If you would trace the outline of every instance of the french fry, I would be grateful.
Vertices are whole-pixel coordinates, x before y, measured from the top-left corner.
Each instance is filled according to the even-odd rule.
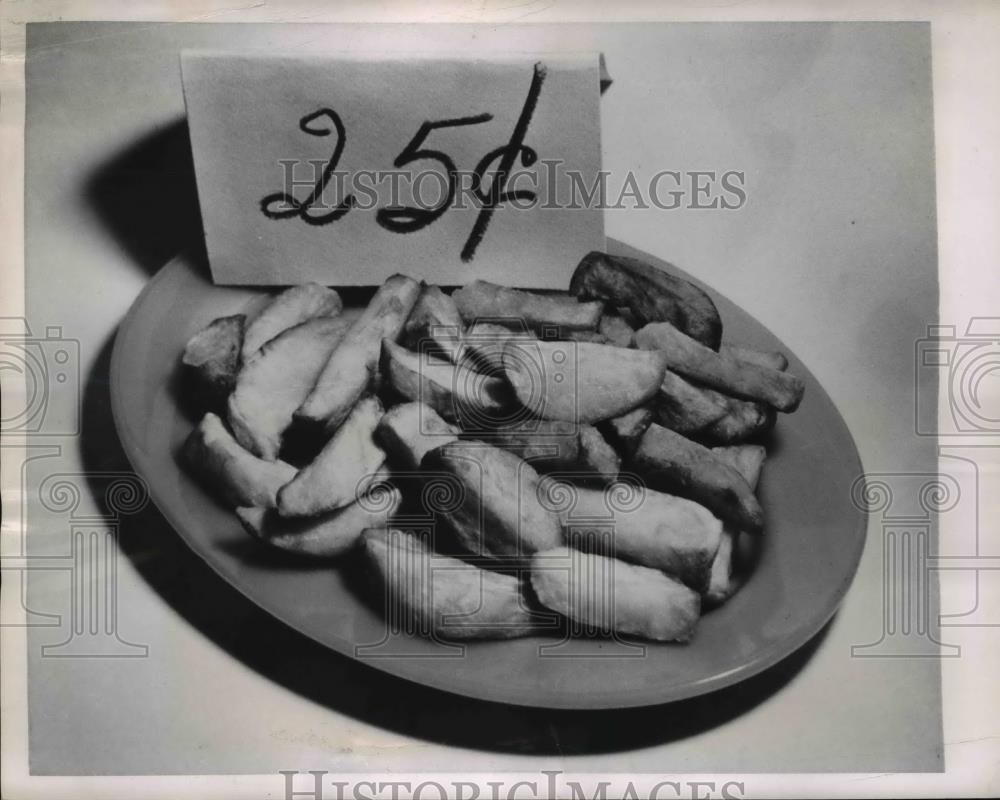
[[[463,339],[461,355],[458,363],[489,374],[502,373],[502,356],[504,347],[508,341],[536,341],[537,337],[526,328],[515,330],[499,324],[483,321],[479,321],[469,326]]]
[[[248,323],[242,345],[242,355],[244,360],[248,359],[267,342],[287,329],[313,318],[339,314],[342,308],[342,300],[335,290],[313,283],[307,283],[293,286],[279,294]]]
[[[583,625],[588,633],[609,636],[614,632],[635,635],[658,641],[688,641],[692,636],[700,614],[700,597],[696,592],[660,571],[599,555],[562,547],[534,554],[531,563],[531,582],[539,601],[545,606]]]
[[[561,543],[562,535],[558,517],[542,505],[539,498],[539,475],[529,464],[513,454],[499,448],[477,442],[457,442],[438,447],[428,452],[422,460],[422,469],[450,475],[458,482],[460,503],[440,509],[463,547],[473,555],[520,559],[538,550],[554,547]]]
[[[762,401],[780,411],[790,412],[798,408],[805,387],[800,379],[793,375],[735,359],[730,355],[718,353],[694,340],[669,323],[653,323],[645,326],[636,333],[635,340],[639,349],[659,351],[666,354],[668,368],[686,377],[730,395],[745,399]]]
[[[505,374],[522,405],[541,418],[588,423],[594,423],[624,414],[651,399],[662,383],[666,368],[666,358],[662,353],[625,349],[601,344],[539,341],[530,343],[511,341],[504,346],[503,365]]]
[[[322,559],[335,558],[345,553],[355,545],[366,528],[386,525],[401,503],[401,495],[399,490],[381,483],[378,490],[348,505],[317,516],[290,518],[281,516],[273,509],[240,507],[235,511],[245,529],[257,538],[273,547],[305,557]]]
[[[599,344],[609,344],[610,340],[606,335],[597,331],[587,330],[570,330],[568,331],[563,331],[559,338],[569,341],[594,343]]]
[[[282,516],[290,517],[315,515],[341,508],[355,501],[375,479],[375,473],[384,465],[385,453],[374,441],[373,434],[382,414],[382,408],[377,398],[369,397],[360,401],[342,425],[309,465],[303,468],[294,479],[278,492],[277,507]]]
[[[733,573],[733,560],[740,530],[728,522],[723,529],[719,547],[711,566],[709,580],[704,596],[705,602],[711,605],[718,605],[726,601],[736,589]],[[740,473],[752,490],[756,489],[766,455],[765,447],[757,445],[744,445],[713,448],[712,452]]]
[[[722,534],[723,525],[711,512],[693,501],[625,483],[614,483],[601,490],[578,487],[566,489],[573,492],[573,507],[562,518],[567,544],[667,572],[698,591],[706,590]]]
[[[655,418],[658,423],[671,430],[690,436],[718,422],[730,412],[730,406],[720,394],[693,385],[667,368],[661,386],[652,402]]]
[[[581,464],[581,444],[578,426],[570,422],[546,420],[528,420],[519,423],[499,426],[489,433],[489,443],[514,454],[528,462],[539,472],[575,469]],[[479,438],[479,434],[474,432],[470,438]]]
[[[215,319],[188,341],[182,356],[182,361],[191,380],[196,401],[202,410],[220,411],[224,409],[226,399],[234,385],[240,368],[242,344],[246,319],[243,313]]]
[[[627,458],[631,457],[645,432],[654,419],[654,415],[651,409],[645,406],[641,406],[619,417],[612,418],[603,423],[601,427],[608,440],[623,457]]]
[[[776,411],[763,403],[727,397],[706,388],[722,401],[728,410],[725,416],[696,433],[695,437],[700,441],[715,445],[724,445],[737,444],[764,433],[772,428],[776,419]]]
[[[574,273],[570,285],[570,292],[578,297],[604,300],[614,305],[627,307],[641,324],[656,322],[670,322],[695,340],[712,349],[717,349],[721,340],[722,324],[717,309],[708,294],[690,282],[636,259],[615,256],[595,251],[584,256]]]
[[[691,499],[703,505],[722,520],[750,533],[760,533],[763,526],[763,511],[747,483],[740,474],[707,448],[676,433],[654,423],[646,431],[630,463],[656,489]]]
[[[728,355],[737,360],[742,361],[778,371],[786,371],[788,366],[788,359],[784,354],[778,351],[764,351],[724,342],[721,346],[719,352]]]
[[[617,478],[621,467],[621,459],[612,446],[607,442],[598,429],[588,425],[581,425],[578,432],[581,452],[579,466],[581,471],[580,478],[587,480],[596,480],[602,482],[610,482]]]
[[[228,417],[236,439],[247,449],[266,460],[277,459],[285,430],[291,425],[295,411],[312,389],[320,372],[347,330],[349,323],[341,317],[319,317],[289,328],[270,340],[248,358],[240,371],[228,403]]]
[[[410,402],[395,406],[384,414],[376,427],[374,435],[376,440],[386,451],[392,463],[402,469],[412,471],[418,469],[423,456],[434,448],[453,441],[457,441],[459,429],[445,421],[429,406],[422,403]]]
[[[515,401],[509,386],[502,379],[476,372],[462,365],[458,366],[409,351],[387,339],[383,343],[380,371],[383,377],[396,392],[408,400],[425,403],[430,406],[447,422],[472,421],[481,427],[492,419],[501,418]]]
[[[464,329],[464,325],[453,298],[443,292],[439,286],[430,285],[424,287],[404,326],[402,340],[409,349],[422,352],[430,342],[450,361],[457,364],[460,353]]]
[[[606,337],[609,343],[622,347],[632,347],[635,331],[623,317],[606,309],[598,325],[598,332]]]
[[[296,412],[295,417],[312,426],[321,425],[331,434],[345,420],[358,401],[370,388],[381,349],[382,338],[396,340],[420,294],[420,285],[410,277],[394,274],[378,290],[363,313],[351,326],[323,369],[312,391]]]
[[[232,506],[258,506],[268,508],[275,506],[278,490],[294,478],[297,472],[294,466],[280,460],[266,461],[258,458],[239,445],[216,414],[208,412],[185,442],[182,454],[189,469],[211,485]]]
[[[406,618],[404,625],[446,639],[506,639],[532,634],[537,628],[515,577],[483,569],[454,558],[434,553],[418,536],[398,529],[369,529],[362,535],[363,548],[384,592],[386,606],[402,611]]]
[[[481,280],[477,280],[455,291],[452,296],[464,320],[468,323],[484,318],[498,319],[509,318],[511,324],[517,324],[521,321],[531,329],[538,330],[550,327],[567,330],[596,330],[603,310],[603,302],[578,302],[574,297],[560,294],[540,294],[508,288]]]

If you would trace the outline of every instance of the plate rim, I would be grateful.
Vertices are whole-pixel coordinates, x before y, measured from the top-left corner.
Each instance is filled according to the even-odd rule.
[[[208,565],[214,573],[252,604],[298,634],[344,657],[412,684],[477,700],[525,707],[561,710],[604,710],[637,708],[668,704],[706,695],[741,683],[780,663],[797,652],[822,631],[838,611],[855,580],[867,541],[869,510],[860,507],[849,563],[849,572],[811,623],[757,651],[752,658],[728,671],[711,675],[670,688],[650,688],[634,691],[628,698],[609,692],[588,696],[589,703],[580,703],[580,693],[565,691],[541,701],[503,692],[502,684],[465,686],[463,681],[443,670],[441,679],[413,677],[396,664],[407,659],[359,659],[353,651],[357,644],[334,635],[339,647],[304,630],[279,610],[263,605],[205,554],[208,549],[197,537],[187,532],[156,484],[146,479],[141,448],[127,435],[122,400],[124,334],[134,322],[145,299],[164,278],[173,264],[186,260],[196,265],[198,260],[190,251],[181,251],[166,261],[146,283],[137,295],[116,329],[109,370],[110,404],[117,437],[130,466],[143,481],[156,509],[187,547]],[[850,459],[862,488],[867,484],[858,448],[840,409],[801,359],[796,358],[836,411],[837,420],[851,445]],[[607,250],[632,256],[664,260],[609,237]],[[781,339],[749,312],[739,308],[779,341],[787,353],[794,354]],[[684,276],[711,293],[717,292],[685,271],[675,267]],[[255,286],[233,288],[267,289]],[[475,642],[464,642],[464,646],[475,646]]]

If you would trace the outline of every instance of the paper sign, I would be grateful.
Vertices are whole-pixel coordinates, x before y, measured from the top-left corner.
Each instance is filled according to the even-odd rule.
[[[372,285],[399,271],[437,284],[463,284],[478,277],[530,287],[564,287],[581,256],[605,245],[598,176],[601,167],[599,102],[602,74],[597,55],[540,55],[495,59],[425,57],[359,58],[189,52],[182,53],[183,81],[202,217],[213,278],[219,284],[286,284],[310,281],[334,285]]]

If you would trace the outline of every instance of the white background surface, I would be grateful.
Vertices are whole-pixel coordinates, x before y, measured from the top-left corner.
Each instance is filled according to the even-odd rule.
[[[880,102],[877,124],[867,125],[871,158],[856,164],[842,156],[859,142],[821,118],[784,120],[804,133],[833,130],[833,145],[793,151],[797,183],[779,180],[788,152],[763,159],[761,176],[774,179],[770,194],[756,195],[751,182],[751,210],[757,197],[778,197],[755,217],[716,220],[691,213],[667,218],[632,212],[608,213],[608,233],[679,263],[725,291],[786,339],[824,382],[857,437],[868,469],[889,469],[908,458],[906,434],[892,446],[890,432],[898,414],[871,410],[909,405],[898,401],[911,362],[878,364],[882,347],[858,367],[874,341],[907,358],[934,302],[924,297],[924,306],[908,304],[906,276],[933,251],[932,199],[913,191],[907,179],[920,173],[930,132],[911,129],[913,105],[893,108]],[[123,563],[124,633],[134,640],[156,639],[149,663],[88,676],[91,691],[62,693],[60,719],[70,721],[90,713],[88,735],[66,733],[66,743],[79,754],[104,750],[108,761],[126,762],[135,750],[167,759],[184,749],[187,768],[198,770],[196,751],[210,768],[226,769],[225,752],[239,751],[259,772],[270,770],[269,759],[293,756],[279,767],[332,767],[330,754],[351,740],[356,756],[375,744],[381,766],[392,738],[289,694],[238,664],[180,618]],[[563,766],[584,769],[675,771],[712,766],[696,759],[725,754],[732,769],[820,769],[810,758],[843,759],[842,769],[893,769],[856,759],[853,750],[876,758],[890,750],[927,754],[933,735],[913,744],[906,734],[925,734],[927,726],[914,718],[932,705],[919,680],[937,671],[926,665],[849,662],[845,649],[878,636],[872,613],[878,595],[870,552],[842,613],[812,660],[782,691],[737,720],[682,742]],[[74,189],[83,171],[148,129],[148,121],[128,113],[131,98],[115,87],[100,123],[116,130],[113,136],[78,130],[54,164],[41,163],[48,188],[36,208],[61,215],[47,231],[40,261],[68,282],[77,274],[87,295],[69,288],[60,305],[52,292],[39,318],[44,325],[69,312],[84,343],[84,373],[92,366],[103,342],[147,276],[93,218]],[[656,41],[640,46],[653,33],[647,25],[616,56],[606,34],[598,36],[618,83],[603,103],[606,167],[639,166],[666,143],[685,145],[680,168],[699,168],[694,160],[713,139],[691,121],[708,95],[689,86],[682,103],[657,103],[662,79],[648,64],[677,65],[678,54]],[[814,41],[801,45],[792,75],[801,101],[808,95],[810,68],[830,57],[844,76],[840,94],[824,94],[845,115],[867,108],[858,99],[877,100],[883,74],[861,59],[849,39],[832,37],[856,57],[846,64]],[[765,100],[764,133],[788,102],[766,79],[747,92],[752,73],[730,69],[726,80],[715,74],[715,91],[732,90],[752,113],[754,101]],[[707,155],[739,153],[738,143],[757,157],[781,136],[742,136],[753,128],[742,125]],[[538,761],[462,754],[461,769],[533,768]],[[845,234],[840,211],[856,211],[851,218],[876,221],[872,231]],[[420,747],[423,769],[450,763],[439,748]],[[173,88],[165,81],[141,81],[148,103]],[[887,77],[893,97],[913,72],[913,63]],[[638,113],[644,125],[615,124],[613,111]],[[775,58],[774,42],[757,42],[757,62]],[[900,305],[915,309],[911,324],[900,323]],[[857,191],[849,207],[833,203],[849,198],[848,183]],[[815,187],[811,192],[787,192],[788,184]],[[139,722],[143,709],[155,723]],[[80,270],[65,270],[67,256]],[[896,302],[894,315],[879,308]],[[88,80],[99,86],[109,75]],[[679,81],[669,90],[685,92]]]

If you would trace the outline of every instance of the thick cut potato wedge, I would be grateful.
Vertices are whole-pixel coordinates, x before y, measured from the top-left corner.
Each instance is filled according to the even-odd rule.
[[[733,573],[733,561],[740,530],[728,522],[724,527],[718,551],[712,563],[709,581],[704,597],[705,601],[712,605],[718,605],[726,601],[736,589]],[[756,489],[766,456],[766,449],[758,444],[713,448],[712,452],[739,472],[747,482],[752,490]]]
[[[533,413],[541,418],[586,423],[594,423],[624,414],[652,399],[662,383],[666,369],[666,358],[661,353],[626,349],[600,344],[540,341],[528,343],[511,341],[505,345],[503,356],[504,371],[520,402]]]
[[[364,551],[378,578],[384,592],[385,607],[389,613],[403,617],[397,620],[404,629],[419,631],[422,635],[450,639],[505,639],[532,634],[535,629],[531,613],[527,609],[517,578],[480,568],[455,558],[436,554],[416,535],[397,529],[369,529],[362,538]]]
[[[531,564],[531,582],[539,601],[545,606],[575,621],[583,634],[611,636],[614,632],[639,636],[656,641],[688,641],[693,635],[700,613],[700,596],[690,588],[659,571],[599,555],[563,547],[534,554]]]
[[[523,324],[536,331],[548,328],[568,330],[596,330],[603,310],[603,302],[580,302],[574,297],[561,294],[539,294],[508,288],[481,280],[477,280],[454,292],[452,296],[464,320],[468,323],[487,318],[494,322],[504,318],[511,321],[501,323],[518,327]]]
[[[611,485],[602,490],[575,487],[570,489],[574,502],[572,508],[561,516],[567,543],[579,548],[598,552],[666,572],[699,591],[705,590],[720,543],[723,523],[704,507],[693,501],[624,483]]]
[[[246,530],[272,547],[311,558],[334,558],[345,553],[355,545],[366,528],[386,525],[401,503],[401,495],[397,489],[382,483],[378,490],[346,506],[317,516],[294,518],[281,517],[274,509],[240,507],[236,512]]]
[[[402,339],[409,349],[422,353],[431,345],[453,363],[457,363],[460,353],[464,328],[463,322],[453,299],[437,286],[431,285],[424,287],[405,324]]]
[[[496,323],[480,321],[471,325],[467,330],[463,339],[460,363],[473,369],[490,374],[502,374],[503,369],[502,362],[503,349],[508,341],[536,341],[537,337],[526,328],[515,330]]]
[[[248,323],[242,346],[242,353],[244,360],[248,359],[266,343],[287,329],[313,318],[339,314],[342,308],[341,298],[335,290],[313,283],[307,283],[293,286],[279,294]]]
[[[453,494],[459,501],[435,510],[440,511],[453,529],[459,542],[473,555],[504,558],[521,559],[538,550],[557,546],[563,540],[558,515],[541,505],[539,491],[539,475],[527,462],[504,450],[477,442],[458,442],[444,445],[428,452],[423,458],[422,469],[449,476],[457,482]]]
[[[243,313],[216,319],[197,333],[187,342],[181,361],[187,367],[196,401],[201,409],[214,411],[224,409],[226,399],[234,385],[240,368],[245,319]]]
[[[654,423],[646,431],[631,461],[631,466],[646,479],[653,488],[690,499],[703,505],[723,521],[732,523],[742,530],[757,534],[763,529],[763,511],[749,486],[740,474],[707,448],[676,433]]]
[[[736,359],[725,353],[720,354],[694,340],[669,323],[655,323],[647,325],[636,333],[635,342],[640,349],[663,352],[668,357],[668,367],[684,376],[727,394],[746,399],[765,402],[779,411],[790,412],[797,408],[802,398],[804,385],[800,379],[790,374]]]
[[[185,442],[182,455],[188,467],[218,491],[226,501],[234,506],[252,505],[268,508],[276,506],[276,497],[280,488],[295,478],[296,468],[280,460],[266,461],[258,458],[239,445],[216,414],[208,412]]]
[[[641,406],[625,414],[608,420],[600,426],[607,439],[620,455],[626,458],[630,458],[654,418],[652,410],[646,406]]]
[[[434,448],[457,440],[459,429],[443,420],[432,408],[423,403],[410,402],[395,406],[384,414],[375,430],[375,439],[386,451],[392,464],[401,469],[412,471],[417,470],[424,455]]]
[[[619,315],[606,310],[599,323],[598,332],[604,335],[610,343],[616,346],[628,348],[633,345],[635,331],[623,317]]]
[[[786,371],[788,366],[788,359],[784,354],[778,351],[764,351],[733,344],[723,343],[718,351],[735,359],[778,371]]]
[[[607,442],[598,429],[588,425],[581,425],[579,429],[580,453],[579,469],[581,470],[580,477],[585,480],[595,480],[601,482],[610,482],[617,478],[621,467],[621,459],[612,446]]]
[[[581,460],[581,445],[578,425],[569,422],[545,420],[530,420],[511,425],[500,426],[490,433],[488,442],[515,455],[531,464],[539,472],[574,469],[579,467]],[[470,438],[479,438],[479,433],[472,433]]]
[[[323,369],[312,391],[297,411],[295,416],[311,426],[321,425],[329,432],[336,430],[348,416],[355,405],[371,386],[380,352],[382,339],[396,340],[420,294],[421,285],[407,276],[393,275],[380,287],[361,316],[353,323]]]
[[[277,459],[282,441],[282,435],[292,422],[293,414],[311,390],[321,370],[347,330],[348,324],[342,317],[319,317],[294,326],[272,339],[250,356],[239,373],[235,387],[228,401],[228,415],[235,437],[246,449],[267,460]]]
[[[656,421],[667,428],[689,436],[715,424],[727,416],[731,409],[725,398],[714,391],[695,386],[668,369],[660,388],[652,403]]]
[[[697,432],[695,439],[714,445],[725,445],[736,444],[766,432],[774,426],[776,419],[776,411],[763,403],[728,397],[709,389],[704,389],[726,406],[728,412],[717,421]]]
[[[701,289],[689,282],[636,259],[609,255],[594,251],[583,257],[570,282],[570,292],[579,297],[605,300],[614,305],[627,307],[640,325],[664,321],[671,323],[703,345],[716,350],[721,342],[722,323],[712,299]]]
[[[559,338],[567,341],[582,342],[601,344],[610,344],[609,338],[604,334],[598,331],[584,330],[571,330],[562,332]]]
[[[360,401],[343,424],[310,464],[303,468],[294,479],[279,491],[277,507],[282,516],[310,516],[337,509],[353,502],[365,492],[384,462],[386,453],[375,443],[373,435],[382,415],[382,406],[376,397],[368,397]]]
[[[474,371],[464,366],[459,366],[407,350],[387,339],[382,342],[382,356],[380,360],[380,371],[383,378],[397,393],[408,400],[430,405],[446,421],[459,423],[464,427],[482,428],[494,420],[503,419],[515,401],[510,389],[502,379]]]

